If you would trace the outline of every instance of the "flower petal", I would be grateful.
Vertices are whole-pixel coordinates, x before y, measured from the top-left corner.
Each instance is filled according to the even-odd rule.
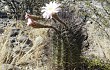
[[[54,1],[52,3],[52,1],[48,4],[44,4],[47,6],[43,7],[42,8],[41,12],[43,12],[43,18],[49,19],[50,18],[51,19],[53,14],[54,14],[58,13],[61,9],[60,6],[62,5]]]

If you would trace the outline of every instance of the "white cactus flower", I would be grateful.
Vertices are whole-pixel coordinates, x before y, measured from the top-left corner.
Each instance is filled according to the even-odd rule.
[[[48,5],[47,3],[45,7],[42,7],[41,13],[42,11],[43,13],[43,18],[49,19],[50,18],[51,19],[53,14],[59,13],[58,12],[62,9],[59,7],[62,5],[58,3],[54,1],[55,2],[50,2]]]

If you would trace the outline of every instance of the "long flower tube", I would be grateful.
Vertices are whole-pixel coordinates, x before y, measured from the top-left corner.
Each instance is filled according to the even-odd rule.
[[[32,26],[34,28],[52,28],[56,31],[58,31],[55,27],[47,25],[43,25],[36,22],[37,21],[32,21],[32,24],[31,22],[29,26]]]
[[[32,27],[35,28],[51,28],[55,30],[57,33],[58,31],[55,27],[47,25],[43,25],[36,22],[38,21],[33,20],[31,17],[27,17],[27,13],[25,16],[25,17],[28,21],[27,20],[27,25]]]

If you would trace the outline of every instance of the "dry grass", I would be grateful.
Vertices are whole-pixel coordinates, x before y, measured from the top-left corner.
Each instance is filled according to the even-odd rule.
[[[49,70],[46,68],[50,68],[52,66],[48,67],[47,67],[49,64],[49,62],[46,64],[40,67],[41,64],[40,64],[42,57],[41,55],[44,53],[45,54],[43,51],[44,47],[48,47],[47,44],[49,44],[48,41],[49,40],[47,31],[49,30],[47,29],[35,29],[25,25],[25,22],[21,21],[17,21],[17,24],[15,24],[15,29],[16,28],[20,29],[20,32],[18,36],[17,37],[18,40],[22,35],[26,35],[28,36],[31,41],[32,39],[33,45],[29,50],[30,51],[28,51],[24,53],[22,52],[22,48],[20,49],[18,54],[13,57],[14,54],[12,53],[13,51],[13,47],[10,47],[10,42],[9,42],[11,30],[14,28],[13,26],[12,28],[13,24],[9,26],[8,25],[5,29],[5,31],[2,36],[0,36],[1,41],[0,42],[0,66],[1,66],[0,69],[3,65],[4,64],[12,64],[12,65],[21,67],[21,70]],[[21,43],[20,43],[15,47],[18,47],[19,49],[20,46],[25,44],[25,42]],[[46,57],[48,56],[43,56],[47,58],[50,56]],[[47,60],[49,60],[48,58]]]

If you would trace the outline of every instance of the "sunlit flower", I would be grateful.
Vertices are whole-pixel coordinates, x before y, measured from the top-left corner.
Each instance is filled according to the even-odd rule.
[[[57,13],[61,10],[60,6],[62,5],[58,3],[54,1],[55,2],[50,2],[48,5],[47,3],[45,7],[42,7],[41,13],[42,11],[43,13],[43,18],[49,19],[50,18],[51,20],[52,16],[53,15]]]

